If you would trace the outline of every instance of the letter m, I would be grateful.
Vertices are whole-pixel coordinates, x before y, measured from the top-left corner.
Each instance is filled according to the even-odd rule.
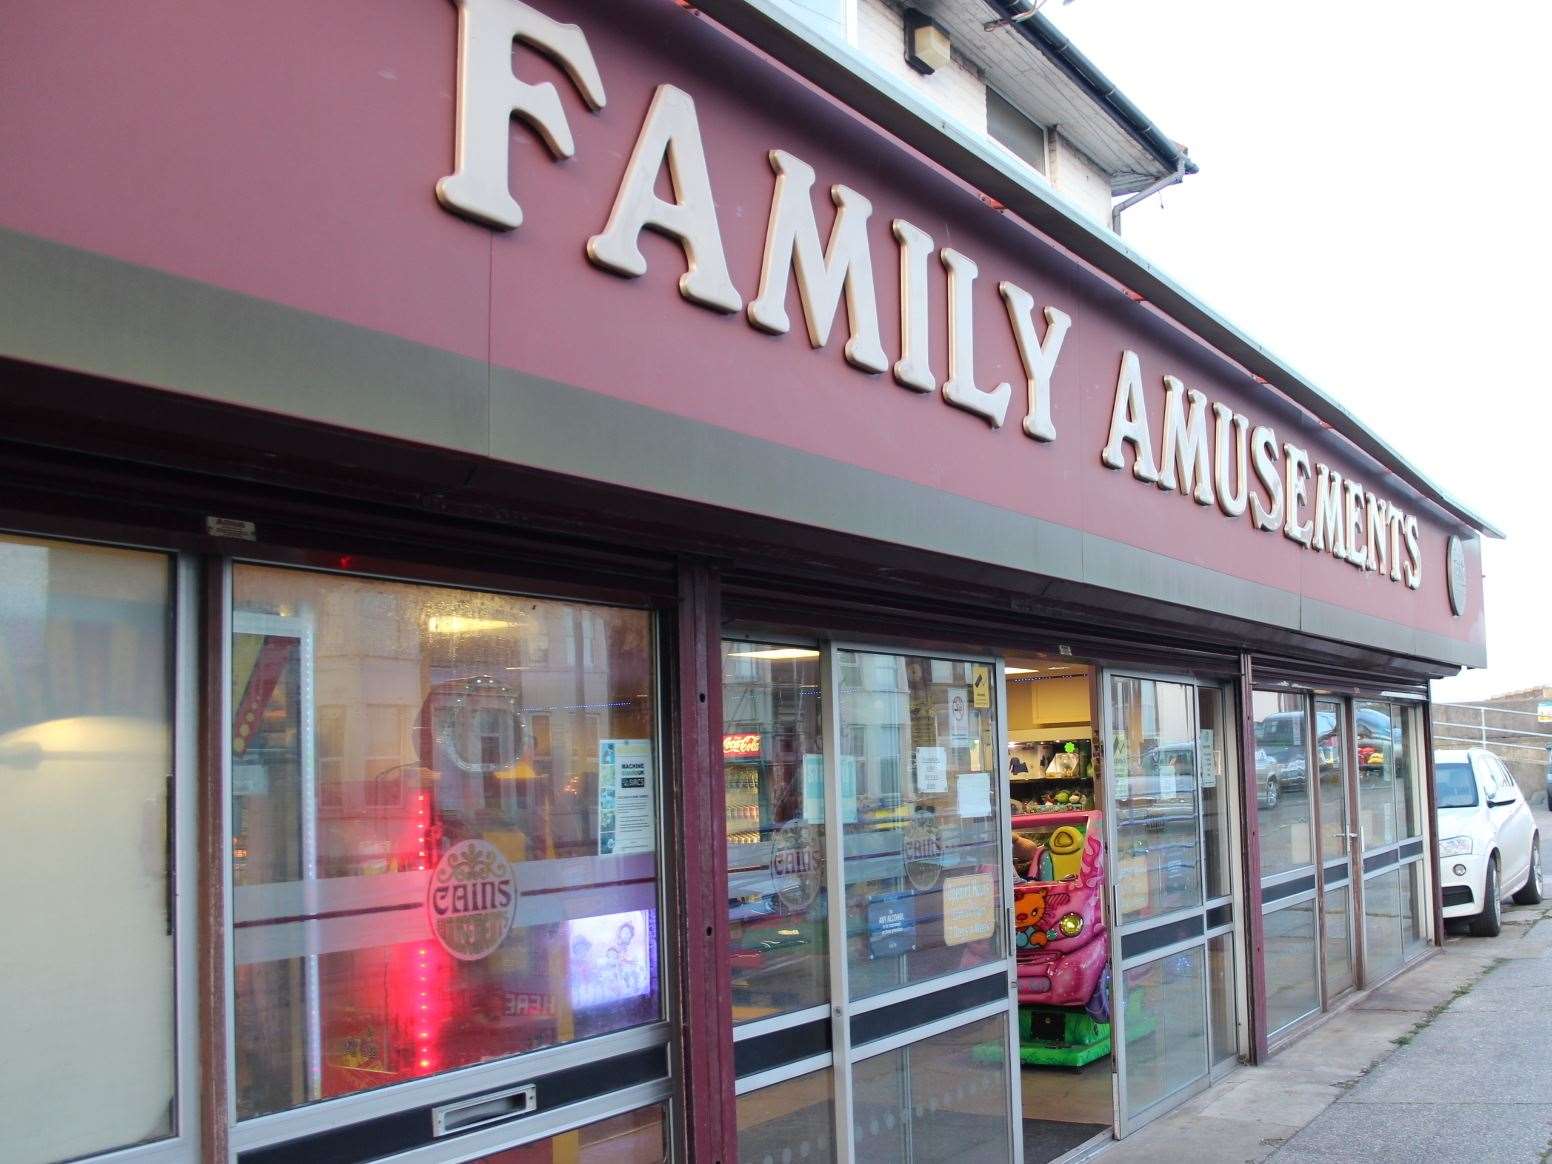
[[[571,131],[553,83],[527,84],[513,75],[512,46],[519,41],[551,57],[567,74],[588,105],[595,111],[603,108],[606,99],[598,69],[580,27],[560,23],[517,0],[453,0],[459,10],[459,48],[454,173],[437,181],[435,194],[446,209],[498,229],[514,229],[523,222],[523,211],[510,192],[508,182],[509,124],[515,116],[536,131],[556,158],[571,157],[575,151]]]

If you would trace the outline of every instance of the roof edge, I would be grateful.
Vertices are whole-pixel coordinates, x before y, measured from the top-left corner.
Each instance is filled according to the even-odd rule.
[[[770,0],[674,0],[681,6],[704,14],[922,155],[972,186],[1193,333],[1256,378],[1288,397],[1455,519],[1489,537],[1504,538],[1503,532],[1432,480],[1334,398],[1128,246],[1122,239],[1098,224],[980,135],[973,135],[897,81],[843,46],[793,21]]]
[[[1191,175],[1199,172],[1199,167],[1182,148],[1149,118],[1084,54],[1052,22],[1038,12],[1010,26],[1073,81],[1088,92],[1095,102],[1107,111],[1112,119],[1169,170]],[[985,0],[986,4],[1003,19],[1023,14],[1025,0]]]

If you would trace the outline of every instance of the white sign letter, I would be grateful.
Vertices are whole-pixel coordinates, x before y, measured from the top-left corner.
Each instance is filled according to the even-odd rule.
[[[933,392],[937,387],[937,382],[931,370],[929,357],[930,337],[929,329],[928,266],[934,241],[927,234],[905,220],[895,219],[892,224],[892,232],[899,245],[900,259],[901,358],[893,365],[894,378],[900,385],[921,392]]]
[[[1154,458],[1142,386],[1139,360],[1135,352],[1126,349],[1122,356],[1107,443],[1101,454],[1102,463],[1113,469],[1122,469],[1125,463],[1123,445],[1129,442],[1134,446],[1133,474],[1138,480],[1157,483],[1159,475]]]
[[[973,283],[978,274],[978,267],[971,259],[950,248],[940,250],[940,260],[948,273],[949,353],[949,374],[943,385],[943,396],[949,403],[986,418],[993,427],[1002,427],[1011,397],[1011,385],[1005,381],[990,391],[976,387],[974,372],[974,323],[972,293]]]
[[[1303,504],[1307,497],[1307,483],[1310,476],[1310,464],[1308,455],[1303,449],[1285,442],[1285,496],[1286,510],[1284,526],[1285,536],[1305,546],[1310,544],[1313,523],[1301,522],[1300,513]]]
[[[556,22],[517,0],[454,0],[459,10],[459,48],[454,173],[437,182],[436,195],[444,208],[495,228],[514,229],[523,222],[523,212],[508,188],[510,121],[514,115],[536,131],[556,158],[573,156],[573,137],[554,85],[548,82],[535,85],[518,80],[512,70],[512,48],[515,40],[531,46],[558,62],[592,110],[604,108],[605,96],[598,69],[580,27]]]
[[[748,320],[759,329],[776,334],[786,333],[791,327],[785,307],[789,275],[795,268],[800,299],[812,348],[826,345],[833,320],[844,291],[850,334],[844,350],[846,361],[868,372],[884,372],[889,365],[880,341],[876,299],[866,227],[872,208],[869,200],[842,184],[830,187],[836,209],[827,249],[822,251],[810,191],[816,174],[808,164],[782,150],[770,150],[768,157],[776,176],[758,295],[747,307]]]
[[[1364,506],[1365,488],[1350,478],[1343,483],[1345,508],[1344,525],[1348,562],[1357,568],[1367,570],[1370,564],[1367,549],[1364,522],[1365,515]]]
[[[685,254],[687,269],[678,282],[682,297],[717,311],[738,312],[743,303],[728,274],[695,106],[689,94],[666,83],[657,88],[634,147],[604,231],[587,241],[587,255],[596,265],[625,276],[636,277],[646,273],[647,263],[639,247],[639,232],[648,227],[677,241]],[[666,161],[675,201],[668,203],[657,196],[653,187]]]
[[[1280,455],[1275,431],[1266,426],[1257,426],[1251,436],[1252,458],[1257,476],[1268,497],[1268,504],[1263,504],[1258,495],[1252,493],[1250,499],[1252,521],[1256,528],[1265,531],[1275,531],[1282,525],[1284,508],[1284,490],[1282,474],[1277,463]]]
[[[1419,522],[1415,515],[1406,515],[1404,523],[1404,531],[1407,559],[1403,566],[1405,584],[1412,590],[1420,589],[1422,577],[1421,567],[1422,563],[1419,540]]]
[[[1199,390],[1185,388],[1178,378],[1165,374],[1166,396],[1159,487],[1165,490],[1176,490],[1190,494],[1198,504],[1206,506],[1214,504],[1214,495],[1210,479],[1209,449],[1206,425],[1206,398]],[[1190,399],[1189,414],[1183,405],[1182,396]]]
[[[1250,423],[1245,416],[1233,413],[1228,407],[1216,403],[1212,406],[1215,417],[1214,452],[1214,483],[1219,507],[1228,517],[1239,517],[1245,513],[1249,488],[1247,431]],[[1231,438],[1236,476],[1231,477],[1230,444]],[[1237,479],[1237,492],[1234,483]]]
[[[1312,548],[1317,551],[1327,550],[1337,558],[1346,558],[1343,513],[1343,477],[1322,463],[1317,466],[1317,475]]]
[[[1055,441],[1056,433],[1051,417],[1051,378],[1071,321],[1069,316],[1055,307],[1047,306],[1042,310],[1047,325],[1044,340],[1037,342],[1032,318],[1033,300],[1028,292],[1004,280],[999,285],[1027,379],[1028,391],[1027,413],[1023,421],[1023,431],[1033,439],[1044,442]]]

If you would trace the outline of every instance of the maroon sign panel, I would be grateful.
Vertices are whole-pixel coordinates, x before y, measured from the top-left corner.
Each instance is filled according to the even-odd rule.
[[[1466,529],[1298,408],[1116,285],[707,20],[669,0],[407,2],[272,0],[258,21],[227,5],[147,0],[131,6],[32,5],[9,21],[0,70],[22,77],[0,112],[0,226],[294,308],[1099,537],[1478,649],[1483,640],[1478,540]],[[500,201],[477,181],[480,119],[506,123],[506,192],[520,209],[520,225],[483,211]],[[482,91],[472,36],[480,19],[511,22],[509,71]],[[1451,536],[1463,538],[1464,578],[1454,612],[1447,580]],[[629,432],[566,433],[555,440],[630,443]]]

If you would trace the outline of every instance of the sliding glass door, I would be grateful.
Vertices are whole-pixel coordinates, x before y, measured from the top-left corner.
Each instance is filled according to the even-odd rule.
[[[1207,1086],[1215,1065],[1232,1062],[1238,1053],[1237,978],[1234,903],[1234,753],[1222,689],[1185,679],[1106,672],[1103,683],[1110,780],[1108,840],[1112,911],[1112,965],[1118,967],[1111,1010],[1118,1082],[1117,1133],[1123,1136]]]
[[[823,644],[729,641],[723,651],[727,831],[740,1160],[944,1161],[1017,1159],[1008,935],[1009,821],[1000,783],[999,671],[993,660],[904,654]]]

